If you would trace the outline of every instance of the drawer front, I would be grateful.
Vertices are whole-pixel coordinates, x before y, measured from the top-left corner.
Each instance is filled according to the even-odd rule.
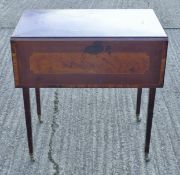
[[[52,40],[50,41],[11,41],[14,72],[15,82],[16,87],[162,87],[164,80],[164,73],[167,48],[167,41],[133,41],[135,40],[127,41],[103,41],[99,40],[95,41],[75,41],[77,40],[65,41]]]

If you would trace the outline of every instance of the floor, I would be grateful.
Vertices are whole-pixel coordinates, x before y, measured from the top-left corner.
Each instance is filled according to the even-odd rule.
[[[180,175],[180,170],[180,93],[180,5],[180,0],[174,0],[98,0],[36,0],[1,0],[0,3],[0,97],[0,175],[98,175]],[[145,129],[146,123],[146,114],[148,89],[143,90],[141,117],[141,123],[136,123],[135,113],[136,99],[136,89],[42,89],[42,94],[41,98],[42,102],[43,124],[39,124],[36,112],[34,89],[31,89],[31,102],[35,157],[36,161],[33,164],[29,159],[26,134],[22,96],[22,89],[15,89],[14,84],[9,40],[15,26],[23,10],[31,8],[127,8],[153,8],[161,22],[167,33],[169,38],[169,45],[164,89],[157,89],[156,103],[155,106],[150,153],[151,162],[145,163],[143,154]]]

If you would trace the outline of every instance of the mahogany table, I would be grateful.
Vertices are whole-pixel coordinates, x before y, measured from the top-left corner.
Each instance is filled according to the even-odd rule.
[[[136,114],[139,121],[142,88],[149,88],[149,96],[145,145],[145,158],[148,158],[152,124],[156,88],[162,88],[164,83],[165,66],[166,60],[168,40],[167,36],[160,24],[153,10],[149,9],[87,9],[75,10],[66,9],[64,10],[29,10],[24,12],[11,38],[11,45],[15,85],[16,88],[22,88],[23,92],[24,104],[28,143],[30,156],[33,160],[33,148],[31,120],[30,103],[29,88],[36,88],[37,113],[41,122],[40,93],[40,88],[59,87],[70,88],[138,88]]]

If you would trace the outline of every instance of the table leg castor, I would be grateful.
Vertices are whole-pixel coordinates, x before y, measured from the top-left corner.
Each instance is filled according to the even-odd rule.
[[[35,162],[34,156],[31,152],[29,155],[30,155],[30,160],[33,162]]]

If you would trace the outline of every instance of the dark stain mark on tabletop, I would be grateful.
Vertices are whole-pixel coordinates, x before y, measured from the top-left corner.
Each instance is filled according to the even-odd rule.
[[[98,54],[104,51],[104,48],[102,42],[98,41],[95,42],[91,45],[86,47],[84,50],[85,53],[94,54]]]
[[[106,46],[105,51],[109,54],[111,54],[112,50],[111,46]]]

